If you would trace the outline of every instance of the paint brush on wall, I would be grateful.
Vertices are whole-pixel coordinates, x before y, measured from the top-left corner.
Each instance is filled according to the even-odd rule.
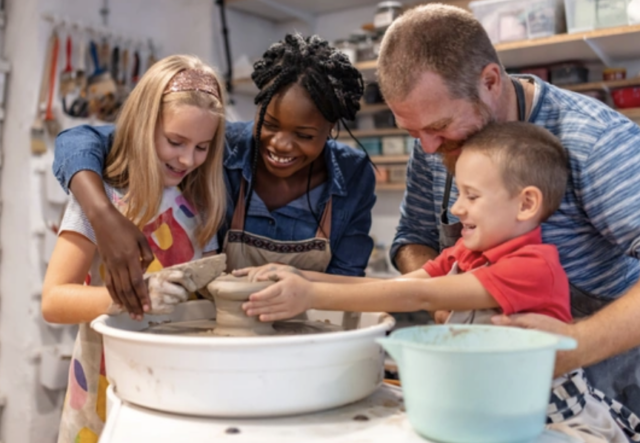
[[[46,152],[47,148],[45,138],[45,128],[43,118],[43,114],[46,109],[47,94],[50,83],[50,74],[53,60],[54,50],[59,43],[57,32],[54,30],[49,39],[47,46],[40,87],[35,118],[31,128],[31,152],[34,154],[41,154]],[[57,50],[56,55],[57,58]]]
[[[98,56],[98,49],[95,41],[90,41],[90,51],[95,67],[94,71],[88,80],[88,99],[98,99],[109,94],[115,94],[116,90],[116,85],[109,71],[101,66]]]

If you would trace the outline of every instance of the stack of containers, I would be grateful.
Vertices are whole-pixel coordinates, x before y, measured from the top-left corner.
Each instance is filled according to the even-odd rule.
[[[566,28],[563,0],[481,0],[469,2],[469,7],[475,16],[482,24],[494,44],[504,42],[545,37],[565,32]]]

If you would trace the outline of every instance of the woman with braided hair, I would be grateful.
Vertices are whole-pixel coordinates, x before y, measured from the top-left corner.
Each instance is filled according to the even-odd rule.
[[[317,36],[287,35],[284,40],[272,45],[255,65],[252,78],[259,90],[255,100],[257,107],[254,122],[227,123],[224,166],[228,197],[226,225],[218,234],[226,254],[229,271],[274,262],[289,264],[298,268],[342,275],[362,276],[374,243],[368,235],[371,224],[371,210],[375,201],[375,180],[373,168],[365,153],[337,142],[331,136],[339,121],[355,119],[363,91],[363,78],[344,55]],[[110,292],[115,301],[139,318],[148,306],[147,290],[141,282],[147,242],[130,229],[128,221],[116,214],[104,202],[104,192],[96,183],[96,175],[102,172],[102,159],[109,151],[114,128],[82,126],[61,133],[56,141],[54,172],[65,189],[69,186],[90,218],[108,271],[120,275]]]

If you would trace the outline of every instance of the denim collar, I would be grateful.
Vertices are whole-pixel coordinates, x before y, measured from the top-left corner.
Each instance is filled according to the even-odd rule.
[[[235,136],[235,145],[228,145],[228,154],[223,162],[226,169],[233,170],[241,170],[243,177],[248,184],[251,180],[251,161],[250,156],[253,133],[254,122],[247,122],[245,127],[237,138]],[[335,140],[330,139],[325,144],[324,153],[328,171],[329,194],[345,197],[347,193],[344,176],[335,152],[331,147],[336,144]]]

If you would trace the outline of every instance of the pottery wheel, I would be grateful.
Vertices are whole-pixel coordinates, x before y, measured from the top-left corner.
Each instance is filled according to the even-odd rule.
[[[172,322],[163,322],[151,325],[147,328],[142,330],[141,332],[163,335],[194,336],[209,336],[214,337],[213,330],[216,325],[215,319],[205,319],[203,320]],[[302,320],[292,319],[292,320],[273,322],[273,327],[276,331],[275,335],[301,335],[325,333],[343,331],[343,327],[329,323],[317,321]]]

